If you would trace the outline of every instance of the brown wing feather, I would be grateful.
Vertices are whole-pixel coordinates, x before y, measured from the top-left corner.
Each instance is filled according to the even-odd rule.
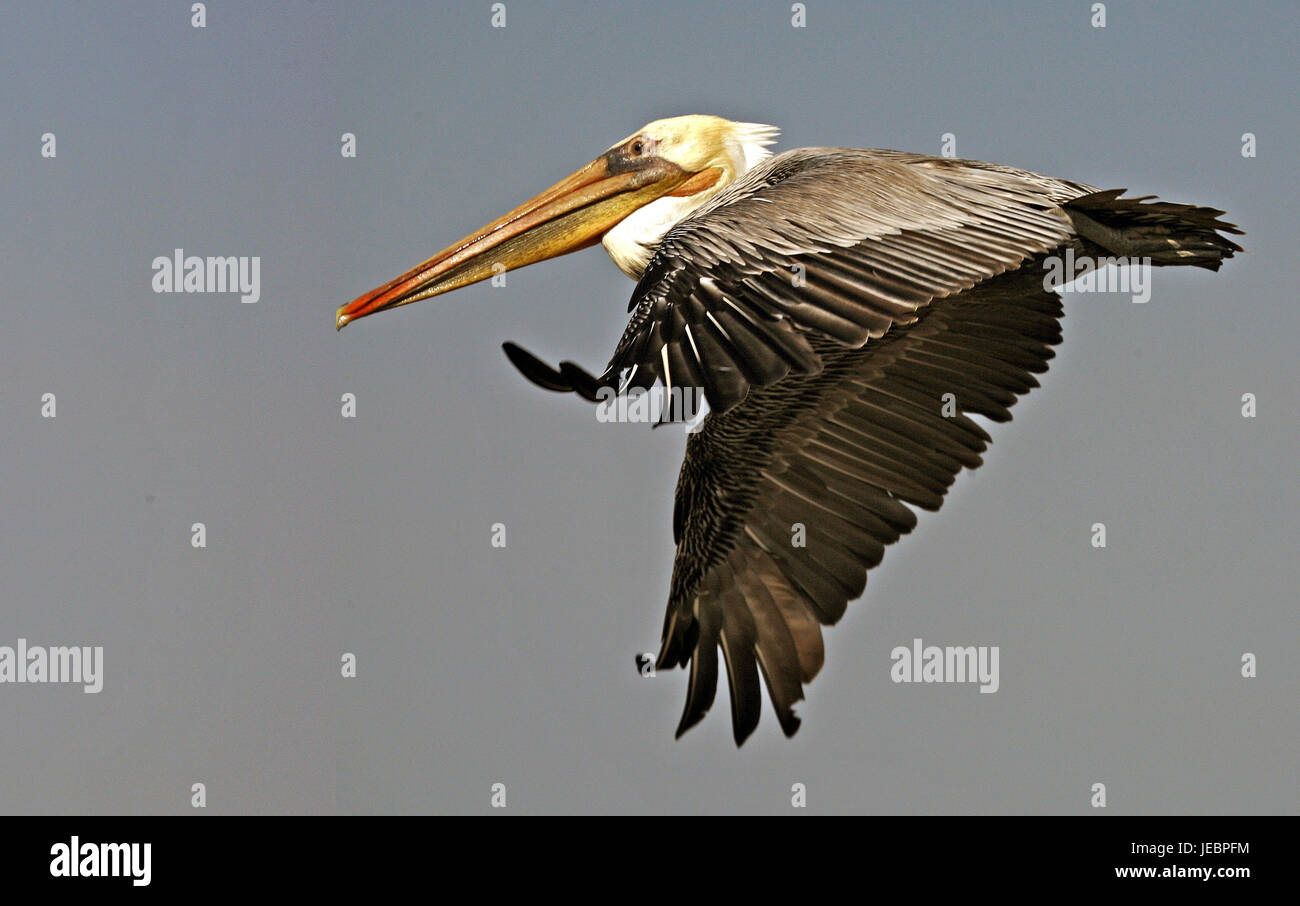
[[[881,562],[885,548],[916,524],[910,506],[936,510],[960,469],[978,467],[989,436],[967,416],[971,412],[1004,422],[1015,399],[1036,385],[1060,337],[1061,298],[1042,289],[1040,269],[1029,267],[928,306],[915,321],[856,351],[813,338],[826,367],[816,375],[792,376],[775,387],[754,389],[746,401],[728,413],[708,416],[702,431],[690,437],[678,487],[679,540],[659,666],[687,665],[702,657],[716,665],[716,654],[700,650],[716,633],[728,669],[735,740],[742,743],[756,726],[759,701],[753,666],[759,665],[783,731],[790,736],[800,725],[793,709],[824,660],[820,626],[835,623],[865,588],[867,570]],[[713,700],[699,685],[711,671],[694,672],[679,734],[700,720]],[[956,414],[944,417],[942,396],[955,395]],[[803,525],[805,546],[795,546],[794,524]],[[720,630],[700,630],[701,619]]]

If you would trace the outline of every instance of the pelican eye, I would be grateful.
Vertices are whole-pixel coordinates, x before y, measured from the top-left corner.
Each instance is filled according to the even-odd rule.
[[[632,141],[629,147],[630,153],[634,156],[643,156],[653,151],[654,143],[653,139],[638,137]]]

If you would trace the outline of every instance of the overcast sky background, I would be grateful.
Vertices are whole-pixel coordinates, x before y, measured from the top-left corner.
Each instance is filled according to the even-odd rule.
[[[1106,783],[1110,813],[1287,813],[1298,810],[1297,589],[1298,307],[1295,286],[1298,7],[1293,3],[1109,3],[1106,28],[1091,28],[1088,3],[807,3],[807,28],[791,28],[790,3],[508,3],[507,28],[490,28],[489,4],[209,3],[206,29],[191,28],[189,3],[16,3],[0,11],[0,175],[7,321],[0,335],[0,644],[104,645],[105,688],[0,685],[0,813],[190,813],[190,785],[203,782],[210,813],[485,813],[492,783],[507,784],[509,812],[789,813],[791,784],[807,783],[809,812],[1090,813],[1091,784]],[[653,118],[698,112],[780,125],[781,146],[842,145],[938,152],[941,134],[954,133],[959,155],[1228,210],[1248,251],[1218,272],[1158,270],[1149,304],[1110,294],[1068,296],[1064,343],[1043,383],[994,434],[984,467],[959,477],[946,505],[893,548],[827,641],[827,666],[808,688],[799,735],[784,740],[767,703],[758,733],[734,749],[724,684],[706,721],[674,742],[686,681],[681,671],[638,677],[634,653],[657,650],[671,566],[671,499],[685,439],[681,430],[599,425],[585,404],[528,386],[499,351],[502,340],[598,368],[622,331],[631,284],[598,248],[334,331],[333,309],[526,199]],[[928,643],[1001,646],[1001,689],[891,683],[890,650],[919,637]],[[173,251],[261,257],[261,300],[153,293],[151,261]],[[358,678],[340,677],[342,652],[358,655]],[[207,549],[190,547],[191,523],[207,524]],[[1105,522],[1109,547],[1090,547],[1090,525]],[[1242,653],[1258,655],[1258,678],[1240,677]],[[358,418],[340,417],[341,394],[357,395]],[[355,160],[339,155],[342,133],[359,137]],[[57,394],[57,419],[40,417],[43,393]],[[1258,418],[1241,417],[1242,394],[1258,395]],[[494,522],[508,526],[505,550],[489,546]],[[1244,132],[1257,135],[1258,158],[1242,158]],[[40,157],[45,132],[57,135],[57,158]]]

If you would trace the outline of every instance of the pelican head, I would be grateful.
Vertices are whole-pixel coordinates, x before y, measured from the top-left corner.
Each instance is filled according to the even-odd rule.
[[[770,154],[767,148],[779,131],[768,125],[734,122],[713,116],[691,115],[653,121],[618,143],[572,175],[394,279],[339,308],[335,317],[338,330],[361,317],[432,297],[483,280],[502,272],[545,260],[602,242],[613,260],[628,276],[639,277],[660,239],[668,229],[723,190],[750,167]]]

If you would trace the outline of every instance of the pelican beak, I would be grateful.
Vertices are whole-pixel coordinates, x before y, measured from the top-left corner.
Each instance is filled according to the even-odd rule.
[[[628,158],[622,150],[611,150],[559,183],[396,278],[336,310],[336,330],[367,315],[426,299],[489,278],[493,275],[585,248],[597,243],[604,234],[632,212],[681,186],[692,176],[674,163],[658,157]]]

